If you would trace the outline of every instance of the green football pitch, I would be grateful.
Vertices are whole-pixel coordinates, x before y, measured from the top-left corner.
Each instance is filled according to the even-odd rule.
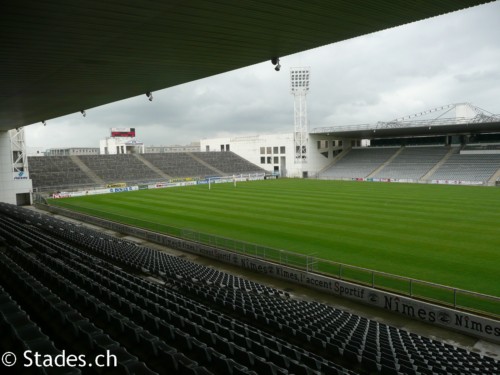
[[[254,243],[273,248],[313,255],[320,258],[496,296],[500,296],[500,189],[492,187],[374,183],[296,179],[281,179],[238,183],[235,187],[232,183],[206,185],[148,190],[53,200],[51,204],[135,225],[157,229],[162,225],[193,230],[199,232]]]

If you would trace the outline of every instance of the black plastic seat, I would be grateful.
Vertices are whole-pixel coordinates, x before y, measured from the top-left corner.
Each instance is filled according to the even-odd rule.
[[[215,338],[213,333],[203,327],[199,327],[199,339],[203,342],[207,344],[209,346],[213,346],[215,343]]]
[[[211,352],[207,346],[207,345],[195,339],[192,339],[191,343],[192,347],[191,352],[190,352],[198,363],[204,364],[209,363],[211,362],[212,358]]]
[[[254,356],[250,351],[245,348],[241,347],[237,345],[233,345],[233,357],[235,361],[247,367],[251,368],[254,364]]]
[[[268,353],[268,360],[273,363],[282,368],[288,368],[290,364],[290,360],[284,355],[278,352],[273,350],[269,350]]]
[[[261,374],[272,375],[277,375],[278,373],[278,367],[272,363],[267,361],[263,358],[256,356],[255,355],[254,363],[254,367],[257,373]]]
[[[292,361],[289,361],[288,371],[293,374],[298,375],[309,375],[311,372],[307,366],[294,360],[290,360]]]
[[[364,355],[367,353],[364,353],[361,357],[361,362],[363,367],[367,369],[369,371],[378,371],[377,359],[376,356],[368,355],[369,356]]]
[[[229,356],[233,354],[235,345],[231,342],[227,340],[227,339],[217,335],[215,335],[215,343],[214,347],[218,352],[223,353]]]

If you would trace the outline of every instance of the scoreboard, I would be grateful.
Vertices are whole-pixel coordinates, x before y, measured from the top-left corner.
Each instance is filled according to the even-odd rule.
[[[111,128],[111,137],[135,137],[135,128]]]

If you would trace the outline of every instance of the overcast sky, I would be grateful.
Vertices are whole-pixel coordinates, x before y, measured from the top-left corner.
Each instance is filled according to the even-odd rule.
[[[205,138],[257,134],[293,132],[293,97],[290,93],[290,67],[311,67],[310,90],[307,97],[310,128],[371,123],[390,120],[451,103],[469,102],[492,113],[500,114],[500,0],[496,2],[364,36],[281,58],[281,72],[275,72],[270,61],[153,93],[154,99],[150,103],[144,95],[88,110],[85,119],[78,113],[47,121],[47,126],[36,124],[25,128],[28,147],[46,148],[69,147],[99,147],[99,140],[109,136],[110,127],[135,127],[137,139],[149,146],[187,144]]]

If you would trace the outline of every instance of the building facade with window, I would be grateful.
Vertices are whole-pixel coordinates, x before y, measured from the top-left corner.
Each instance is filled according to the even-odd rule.
[[[335,156],[339,154],[342,149],[342,142],[328,137],[309,134],[306,145],[307,149],[307,160],[297,160],[296,158],[294,133],[283,133],[281,134],[274,134],[206,139],[200,140],[200,150],[206,152],[224,152],[231,151],[271,173],[277,174],[282,177],[297,177],[299,178],[316,176],[318,172],[330,164]]]

